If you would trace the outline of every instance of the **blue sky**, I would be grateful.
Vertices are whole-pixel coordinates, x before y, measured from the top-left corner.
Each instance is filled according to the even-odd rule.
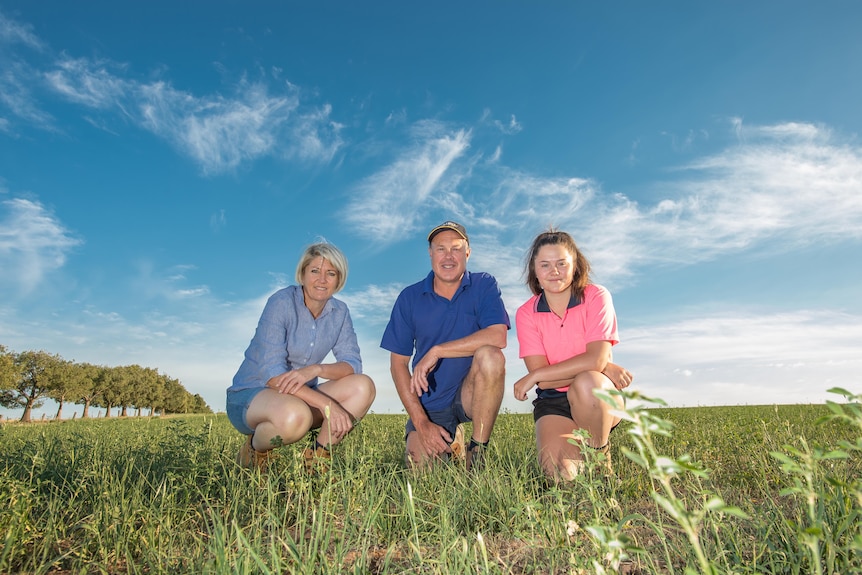
[[[467,225],[473,250],[468,268],[496,275],[511,315],[529,295],[523,284],[523,258],[532,236],[551,225],[571,232],[592,262],[595,280],[613,292],[622,335],[615,359],[635,372],[635,387],[674,406],[822,402],[836,384],[859,393],[862,350],[859,249],[862,238],[862,34],[862,4],[855,2],[598,3],[594,2],[153,2],[139,3],[0,0],[0,342],[15,351],[43,349],[72,360],[107,365],[141,364],[169,374],[218,410],[269,294],[292,281],[296,260],[306,245],[321,236],[344,249],[352,268],[341,298],[350,304],[366,367],[379,389],[373,412],[401,412],[379,341],[397,292],[429,271],[425,237],[429,228],[450,217]],[[530,406],[513,400],[510,385],[524,373],[514,329],[509,335],[506,410],[527,411]]]

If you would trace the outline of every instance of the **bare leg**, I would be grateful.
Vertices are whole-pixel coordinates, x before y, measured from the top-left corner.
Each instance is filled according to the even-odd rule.
[[[612,415],[610,412],[613,408],[593,394],[594,389],[614,389],[613,383],[602,373],[593,371],[579,373],[569,388],[567,395],[576,429],[584,429],[589,432],[591,438],[587,440],[587,445],[594,448],[600,448],[608,444],[609,434],[613,427],[619,423],[620,418]],[[622,398],[616,398],[619,410],[624,408]]]
[[[583,466],[583,457],[578,446],[568,441],[576,425],[571,419],[558,415],[545,415],[536,422],[536,438],[539,461],[546,475],[555,479],[572,480],[580,471]]]
[[[311,429],[320,428],[324,421],[324,414],[292,395],[280,393],[271,389],[264,389],[252,400],[246,416],[248,425],[255,430],[252,442],[253,449],[262,452],[267,451],[276,446],[271,443],[277,436],[283,444],[291,444],[301,440]],[[335,400],[357,420],[366,414],[376,396],[375,388],[371,379],[362,374],[353,374],[340,379],[322,383],[317,389]],[[330,440],[329,429],[322,429],[318,441],[324,445],[338,443]]]
[[[255,430],[251,446],[258,452],[268,451],[277,446],[272,443],[274,439],[279,438],[282,444],[290,444],[300,440],[312,428],[313,418],[311,408],[303,401],[290,394],[283,394],[271,389],[265,389],[254,397],[248,409],[246,417],[249,427]]]
[[[354,421],[358,421],[365,416],[376,396],[376,389],[373,382],[368,376],[361,374],[353,374],[340,379],[324,382],[318,386],[318,391],[328,396],[334,400],[353,416]],[[331,438],[329,430],[325,424],[324,414],[318,410],[312,408],[313,422],[311,428],[321,428],[318,437],[318,441],[322,446],[339,444],[341,439]]]
[[[470,371],[464,381],[461,392],[461,399],[466,413],[473,423],[473,439],[480,443],[486,443],[490,438],[502,401],[505,384],[505,357],[499,348],[492,346],[484,346],[476,350]]]

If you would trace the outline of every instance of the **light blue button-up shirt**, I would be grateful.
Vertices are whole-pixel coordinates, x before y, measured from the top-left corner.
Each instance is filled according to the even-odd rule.
[[[362,367],[359,347],[347,304],[332,297],[327,301],[319,317],[315,319],[305,305],[301,286],[290,286],[274,293],[268,300],[261,316],[254,336],[245,352],[245,358],[234,378],[230,391],[265,386],[269,379],[284,372],[319,363],[332,351],[336,361],[348,363],[356,373],[361,373]],[[306,385],[317,385],[317,377]]]

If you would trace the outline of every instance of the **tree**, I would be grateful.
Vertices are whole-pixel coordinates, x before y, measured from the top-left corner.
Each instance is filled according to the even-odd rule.
[[[208,406],[203,398],[199,394],[195,394],[192,398],[192,413],[209,414],[213,414],[212,409]]]
[[[0,344],[0,391],[4,391],[8,389],[12,389],[17,381],[20,375],[14,360],[16,355]]]
[[[152,368],[143,368],[135,383],[135,402],[132,407],[137,408],[137,416],[142,415],[142,411],[145,407],[150,410],[150,415],[154,415],[155,407],[158,403],[163,392],[163,381],[157,370]]]
[[[121,367],[106,367],[102,366],[98,374],[96,380],[96,386],[99,393],[97,398],[92,404],[107,408],[106,409],[105,417],[110,417],[110,412],[112,408],[119,405],[122,400],[128,380],[126,370]]]
[[[76,368],[80,371],[82,386],[74,397],[76,403],[82,403],[83,407],[82,418],[89,418],[89,406],[99,397],[100,391],[97,385],[97,379],[101,371],[101,367],[86,363],[76,364]]]
[[[17,373],[13,373],[12,385],[4,387],[0,393],[0,405],[10,408],[16,408],[23,407],[24,411],[20,422],[30,422],[32,409],[41,407],[50,390],[50,374],[58,369],[57,365],[63,361],[58,355],[52,355],[42,351],[26,351],[15,355],[13,360],[13,364]]]
[[[55,419],[61,419],[63,407],[66,400],[70,400],[74,403],[88,384],[86,380],[86,372],[78,367],[74,362],[62,360],[58,358],[60,360],[46,372],[49,388],[48,395],[58,403],[58,408]]]
[[[165,389],[164,413],[188,413],[189,400],[188,393],[180,383],[178,379],[174,379],[164,376]]]

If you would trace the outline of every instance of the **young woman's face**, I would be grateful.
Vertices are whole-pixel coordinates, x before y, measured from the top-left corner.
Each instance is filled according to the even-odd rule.
[[[571,288],[575,271],[573,254],[563,245],[555,244],[541,246],[534,259],[534,267],[536,276],[543,291],[550,294],[561,293]]]
[[[321,257],[312,259],[306,267],[302,275],[302,285],[306,301],[313,301],[325,303],[333,294],[338,281],[338,271],[325,259]]]

